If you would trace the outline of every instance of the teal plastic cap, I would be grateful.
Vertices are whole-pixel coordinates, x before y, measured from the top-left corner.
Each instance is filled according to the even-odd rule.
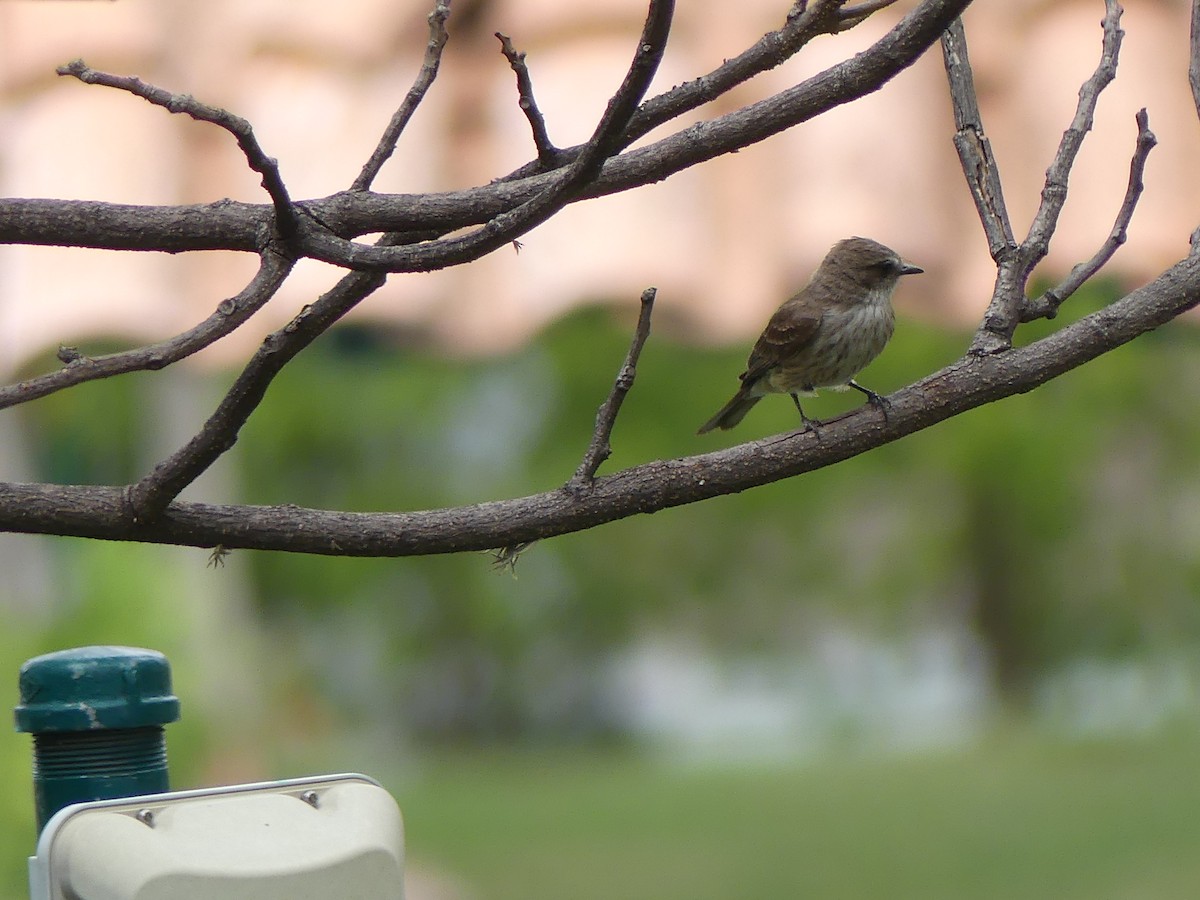
[[[15,708],[14,715],[17,731],[35,734],[138,728],[164,725],[179,719],[179,700],[172,692],[169,661],[160,653],[146,649],[110,646],[93,646],[55,652],[28,660],[19,671],[20,704]]]

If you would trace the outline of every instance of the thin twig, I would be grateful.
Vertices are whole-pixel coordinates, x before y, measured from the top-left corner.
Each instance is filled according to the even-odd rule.
[[[1147,111],[1143,108],[1135,115],[1138,131],[1136,146],[1131,162],[1127,189],[1109,236],[1091,259],[1075,266],[1064,280],[1035,300],[1028,300],[1021,311],[1021,322],[1028,322],[1040,318],[1054,319],[1062,303],[1106,264],[1126,240],[1128,228],[1144,186],[1143,175],[1149,153],[1157,143],[1157,138],[1149,128]]]
[[[612,453],[610,438],[620,408],[635,379],[638,359],[650,332],[651,315],[657,289],[650,287],[641,294],[639,317],[628,353],[609,394],[597,412],[594,430],[588,447],[578,468],[568,483],[568,487],[578,487],[591,483],[599,467]]]
[[[631,120],[625,132],[626,146],[659,126],[713,100],[757,75],[783,64],[816,36],[836,30],[840,23],[837,14],[838,0],[816,0],[811,3],[795,3],[788,13],[783,27],[767,33],[750,48],[708,73],[664,92],[644,102]],[[506,181],[518,180],[540,171],[540,163],[536,162],[524,166],[500,179]],[[573,159],[582,151],[582,145],[558,150],[560,166]]]
[[[1071,124],[1064,133],[1056,153],[1047,171],[1040,204],[1021,249],[1027,274],[1045,256],[1066,199],[1068,178],[1086,133],[1092,129],[1095,110],[1100,94],[1115,78],[1120,48],[1124,33],[1119,24],[1123,11],[1117,0],[1105,0],[1106,14],[1102,23],[1104,35],[1100,62],[1091,77],[1081,86],[1076,112]]]
[[[839,30],[843,30],[858,25],[872,14],[894,4],[897,0],[867,0],[852,6],[841,7],[838,12],[838,16],[843,24]]]
[[[1190,48],[1188,74],[1189,81],[1197,114],[1200,115],[1200,0],[1193,0],[1191,15],[1190,36]]]
[[[1200,0],[1193,0],[1191,16],[1190,37],[1189,45],[1190,49],[1188,74],[1195,107],[1198,115],[1200,115]],[[1196,227],[1190,238],[1191,255],[1200,254],[1200,227]]]
[[[665,123],[724,95],[734,87],[786,62],[811,40],[819,35],[844,31],[862,22],[872,12],[890,5],[897,0],[875,0],[839,9],[843,0],[800,0],[792,5],[781,28],[767,33],[752,46],[708,73],[670,89],[646,101],[631,120],[625,135],[627,145]],[[515,181],[543,170],[541,159],[518,169],[497,181]],[[576,157],[583,147],[577,146],[557,150],[557,164],[562,165]]]
[[[500,41],[503,53],[516,75],[519,99],[518,104],[530,124],[540,167],[547,170],[556,167],[560,152],[550,140],[543,115],[535,100],[532,82],[527,66],[525,53],[516,51],[509,36],[497,31],[494,36]]]
[[[386,128],[377,146],[350,187],[351,191],[364,191],[368,189],[385,162],[393,153],[400,136],[430,87],[437,76],[443,49],[448,40],[445,24],[450,12],[450,0],[438,0],[434,9],[428,16],[429,37],[422,66],[412,86]]]
[[[1013,336],[1027,303],[1025,289],[1032,270],[1046,255],[1066,198],[1069,175],[1085,136],[1092,127],[1099,94],[1114,79],[1123,32],[1120,28],[1121,6],[1114,0],[1105,0],[1106,14],[1104,19],[1101,57],[1096,70],[1079,89],[1079,99],[1073,120],[1065,132],[1047,171],[1040,204],[1025,239],[1015,248],[1011,246],[1011,229],[1004,232],[1002,242],[999,222],[990,205],[999,197],[999,178],[995,178],[995,187],[988,187],[989,172],[975,169],[977,151],[969,134],[958,148],[974,195],[979,179],[981,195],[975,200],[997,264],[997,276],[991,300],[972,341],[969,353],[977,357],[1011,350]],[[958,89],[962,96],[962,116],[969,117],[974,98],[973,88],[967,93],[969,68],[960,26],[957,31],[952,27],[943,41],[944,54],[952,95]],[[960,98],[955,96],[956,121],[960,114]]]
[[[64,368],[0,388],[0,409],[30,401],[81,383],[136,371],[158,370],[196,353],[234,331],[274,296],[293,268],[294,260],[269,250],[262,255],[259,270],[244,290],[233,297],[224,299],[207,319],[188,330],[163,342],[94,358],[75,353],[64,359]]]
[[[611,98],[591,138],[574,160],[531,199],[494,216],[471,232],[402,248],[366,246],[318,229],[307,229],[298,240],[307,256],[336,265],[359,270],[424,271],[469,262],[507,244],[548,219],[581,194],[599,175],[606,160],[623,149],[626,128],[663,58],[674,10],[674,0],[650,0],[646,21],[632,61],[623,82]]]
[[[189,95],[175,94],[130,76],[119,76],[91,69],[81,58],[56,69],[58,75],[70,75],[88,84],[96,84],[126,91],[142,98],[173,113],[183,113],[197,120],[217,125],[234,136],[251,169],[262,176],[262,185],[271,198],[275,211],[277,227],[281,236],[288,240],[295,235],[298,228],[296,214],[275,159],[267,156],[259,144],[248,121],[223,109],[202,103]]]
[[[999,169],[983,127],[962,19],[957,17],[942,35],[943,62],[947,77],[956,127],[954,141],[961,165],[989,246],[989,251],[997,267],[997,275],[991,299],[968,351],[972,355],[986,355],[1011,349],[1010,313],[1024,300],[1024,277],[1014,256],[1017,246],[1004,199]]]
[[[956,127],[954,143],[994,260],[999,261],[1004,253],[1016,245],[1004,200],[998,168],[981,119],[963,24],[960,17],[946,30],[941,39],[944,65],[948,79]]]
[[[605,161],[601,174],[572,197],[572,202],[627,191],[663,180],[720,155],[736,152],[879,89],[929,48],[972,0],[924,0],[864,51],[766,99],[688,127]],[[517,180],[496,179],[485,185],[441,193],[384,195],[346,191],[301,202],[301,220],[321,221],[332,235],[345,238],[374,233],[420,229],[430,234],[422,243],[388,251],[351,242],[328,242],[319,247],[322,261],[349,268],[373,268],[395,272],[430,271],[470,260],[461,245],[433,243],[438,236],[477,225],[536,196],[562,175],[552,171]],[[139,206],[103,202],[0,198],[0,243],[24,243],[174,252],[219,249],[253,252],[259,248],[258,236],[270,218],[270,208],[226,201],[192,206]],[[655,101],[645,102],[624,132],[626,141],[650,121],[643,115]],[[688,94],[689,99],[709,93],[702,77]],[[755,58],[770,56],[774,41],[761,42]],[[571,160],[578,156],[580,147],[563,150]]]

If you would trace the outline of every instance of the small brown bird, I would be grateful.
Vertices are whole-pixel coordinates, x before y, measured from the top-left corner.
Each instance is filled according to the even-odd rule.
[[[857,383],[853,377],[877,357],[893,334],[895,318],[890,299],[901,276],[925,271],[902,260],[896,252],[872,240],[854,236],[834,244],[806,286],[782,304],[769,321],[750,354],[746,371],[740,375],[742,384],[733,398],[699,429],[698,434],[734,427],[766,393],[787,393],[792,397],[806,429],[822,424],[805,416],[798,395],[813,396],[820,387],[842,390],[852,387],[866,395],[870,402],[881,406],[887,402],[879,395]]]

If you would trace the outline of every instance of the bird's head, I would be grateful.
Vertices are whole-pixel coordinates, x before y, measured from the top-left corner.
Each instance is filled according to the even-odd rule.
[[[822,276],[857,285],[872,292],[882,289],[890,293],[902,275],[923,273],[924,269],[906,262],[893,250],[871,239],[860,237],[853,237],[840,241],[832,247],[821,264],[819,271]]]

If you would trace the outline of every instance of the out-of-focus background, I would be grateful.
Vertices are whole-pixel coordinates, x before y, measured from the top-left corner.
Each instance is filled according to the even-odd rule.
[[[185,718],[167,732],[176,788],[354,769],[376,775],[399,799],[409,827],[410,898],[1193,897],[1200,875],[1200,664],[1199,342],[1190,322],[1164,328],[1031,394],[992,405],[834,468],[749,492],[534,545],[509,575],[484,556],[350,561],[236,552],[214,569],[203,550],[0,536],[0,680],[38,653],[96,642],[153,647],[171,657]],[[892,391],[961,355],[990,291],[990,262],[952,151],[949,109],[937,50],[876,94],[775,139],[628,195],[575,205],[509,250],[445,273],[398,277],[281,375],[234,450],[186,494],[196,499],[370,510],[419,509],[527,494],[560,485],[574,469],[628,342],[640,290],[659,286],[656,327],[616,430],[611,468],[697,452],[794,426],[790,403],[764,401],[733,436],[695,438],[694,429],[731,393],[751,339],[832,242],[853,233],[879,238],[928,270],[902,286],[898,335],[863,381]],[[222,105],[250,119],[298,199],[347,187],[415,75],[426,34],[424,0],[0,3],[0,192],[151,204],[263,198],[229,136],[118,93],[55,77],[54,67],[75,57]],[[387,191],[443,190],[485,182],[525,162],[533,152],[495,30],[525,51],[552,137],[562,146],[585,139],[622,74],[644,10],[633,0],[567,5],[538,0],[455,0],[442,73],[376,186]],[[1188,5],[1182,0],[1130,0],[1124,56],[1073,178],[1063,226],[1037,282],[1049,285],[1104,240],[1125,188],[1136,110],[1146,105],[1159,139],[1127,247],[1059,319],[1069,321],[1138,285],[1184,254],[1197,217],[1197,120],[1186,86]],[[243,285],[254,261],[231,254],[159,255],[0,247],[0,373],[9,381],[53,368],[60,343],[94,354],[182,331]],[[190,436],[230,382],[239,358],[339,274],[309,263],[257,320],[198,359],[163,372],[94,383],[0,414],[0,479],[126,483]],[[981,100],[1018,231],[1033,214],[1043,173],[1099,51],[1100,0],[977,2],[966,18]],[[781,23],[789,3],[684,2],[657,91],[707,71]],[[24,858],[34,847],[27,736],[0,736],[0,898],[25,896]],[[913,3],[902,2],[846,35],[816,39],[796,60],[736,91],[709,115],[775,91],[863,48]],[[836,395],[814,401],[812,415],[835,415],[857,400]],[[1023,328],[1022,340],[1044,334],[1058,322]]]

